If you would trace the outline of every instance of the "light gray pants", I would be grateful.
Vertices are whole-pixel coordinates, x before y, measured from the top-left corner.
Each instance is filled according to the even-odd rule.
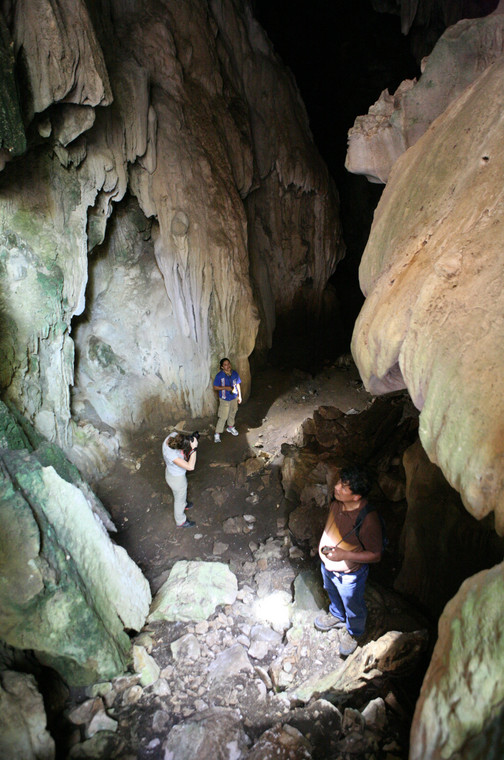
[[[234,426],[235,418],[238,407],[238,400],[236,399],[228,401],[219,398],[218,417],[217,424],[215,430],[216,433],[222,433],[227,421],[227,426],[232,427]]]
[[[187,481],[186,472],[182,470],[182,476],[175,476],[169,473],[167,468],[165,471],[165,479],[173,494],[174,500],[174,515],[175,521],[178,526],[182,525],[186,521],[185,509],[187,502]]]

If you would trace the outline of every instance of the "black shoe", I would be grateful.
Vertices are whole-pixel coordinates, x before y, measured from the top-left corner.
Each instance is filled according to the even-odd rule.
[[[189,510],[193,508],[193,502],[189,502],[191,501],[187,502],[186,507],[185,505],[185,510]]]
[[[194,521],[187,519],[186,518],[185,522],[180,525],[179,525],[176,527],[182,528],[186,528],[195,527],[196,523]]]

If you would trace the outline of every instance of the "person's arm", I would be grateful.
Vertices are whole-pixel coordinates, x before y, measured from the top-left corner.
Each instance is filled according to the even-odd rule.
[[[241,404],[242,400],[241,391],[241,383],[237,383],[236,388],[237,392],[237,396],[238,404]]]
[[[356,562],[362,564],[368,564],[380,562],[382,556],[381,543],[381,526],[375,513],[371,512],[366,517],[362,526],[360,534],[361,551],[356,551],[344,549],[338,546],[334,547],[323,545],[320,549],[321,553],[331,561],[337,562],[338,561]],[[365,549],[366,544],[372,546],[374,550]]]
[[[226,391],[226,390],[231,391],[233,390],[233,387],[228,385],[221,385],[217,384],[217,382],[219,375],[217,375],[214,380],[213,387],[214,391],[218,393],[223,390]]]
[[[367,564],[376,563],[380,561],[381,557],[381,552],[373,552],[364,550],[358,552],[345,550],[338,547],[322,547],[321,551],[327,559],[334,562],[343,560],[346,561]]]

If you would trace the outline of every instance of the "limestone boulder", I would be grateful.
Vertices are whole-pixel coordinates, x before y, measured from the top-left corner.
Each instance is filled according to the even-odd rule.
[[[439,39],[430,55],[422,62],[422,74],[419,80],[405,80],[392,96],[386,89],[365,116],[358,116],[348,135],[349,141],[345,167],[352,173],[365,175],[372,183],[387,183],[394,161],[423,135],[433,121],[489,66],[504,53],[504,16],[502,10],[485,18],[464,19],[449,27]]]
[[[439,623],[438,639],[422,687],[413,720],[410,744],[410,760],[432,760],[439,758],[459,758],[463,760],[478,760],[484,757],[499,757],[504,749],[504,745],[500,728],[502,724],[503,684],[501,676],[504,651],[503,646],[504,635],[502,614],[504,567],[501,563],[466,580],[455,597],[446,606]]]
[[[104,680],[124,671],[129,661],[131,646],[126,630],[139,630],[145,621],[151,598],[148,583],[122,547],[117,546],[110,541],[105,522],[112,522],[88,488],[80,489],[72,480],[72,467],[68,462],[66,469],[62,464],[63,456],[57,457],[53,449],[41,447],[33,451],[18,445],[14,448],[0,447],[0,524],[3,540],[0,547],[1,576],[0,581],[0,638],[12,647],[34,651],[39,661],[54,668],[69,684],[78,685]],[[22,442],[22,434],[13,435],[14,425],[2,438]]]
[[[249,740],[243,729],[239,712],[228,708],[213,707],[196,713],[188,720],[173,727],[163,745],[164,755],[165,760],[192,760],[196,755],[203,760],[224,760],[232,756],[235,760],[244,760],[248,755],[248,748]]]
[[[424,136],[397,161],[376,212],[370,236],[360,267],[360,281],[366,300],[356,323],[352,341],[352,351],[367,390],[377,395],[406,386],[420,414],[419,427],[420,440],[430,460],[439,466],[449,483],[460,493],[465,507],[478,519],[495,510],[497,532],[504,533],[504,483],[502,463],[502,442],[504,435],[504,395],[500,391],[500,378],[504,376],[504,319],[502,300],[504,262],[500,230],[504,212],[503,190],[504,160],[500,147],[504,138],[502,78],[504,65],[502,57],[491,66],[434,122]]]
[[[34,677],[28,674],[11,671],[1,671],[0,676],[0,756],[6,758],[19,758],[23,760],[54,760],[56,754],[54,741],[47,729],[47,720],[42,697],[38,690]]]
[[[176,563],[172,569],[168,578],[155,596],[149,616],[149,621],[161,620],[178,621],[199,621],[206,620],[215,610],[218,605],[227,604],[232,604],[236,599],[238,589],[236,576],[229,570],[228,566],[218,562],[187,561],[183,560]]]

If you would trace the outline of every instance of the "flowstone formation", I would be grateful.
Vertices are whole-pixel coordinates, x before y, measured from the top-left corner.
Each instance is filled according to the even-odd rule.
[[[367,298],[355,326],[352,349],[363,380],[372,394],[407,387],[415,406],[421,411],[419,432],[422,444],[431,461],[439,465],[448,481],[461,495],[464,505],[478,519],[494,511],[497,531],[504,533],[504,483],[502,460],[504,405],[498,384],[503,372],[502,250],[500,230],[504,211],[502,180],[504,168],[500,147],[504,134],[502,115],[503,98],[500,85],[504,64],[502,58],[484,72],[397,163],[377,209],[371,234],[360,268],[360,284]]]
[[[504,535],[504,474],[502,456],[504,433],[504,405],[502,398],[504,320],[502,297],[503,254],[501,228],[504,217],[502,141],[504,137],[502,78],[504,74],[504,59],[499,57],[432,124],[425,134],[396,161],[377,209],[370,236],[360,267],[360,281],[366,300],[355,326],[351,349],[367,390],[376,395],[406,387],[419,413],[419,434],[424,450],[460,495],[467,511]],[[503,656],[502,635],[493,615],[500,605],[497,586],[502,583],[502,565],[468,579],[442,614],[438,643],[422,691],[411,737],[410,758],[461,758],[469,760],[502,756],[500,671]],[[412,550],[410,524],[405,532],[410,560]],[[412,569],[406,566],[399,582],[404,583]],[[492,675],[482,688],[479,679],[483,673]],[[464,531],[464,521],[456,522],[456,535]],[[418,587],[419,598],[429,589]]]
[[[504,52],[504,8],[500,8],[495,14],[486,18],[462,20],[446,30],[434,47],[433,51],[422,63],[422,74],[419,80],[404,80],[392,96],[386,89],[365,116],[358,116],[348,135],[348,149],[345,165],[348,171],[366,176],[369,181],[376,183],[387,183],[394,162],[423,135],[430,125],[462,92],[470,84]]]
[[[17,142],[6,154],[8,161],[0,177],[0,266],[3,298],[0,381],[5,394],[48,439],[59,444],[86,474],[96,474],[126,435],[163,414],[173,422],[182,414],[213,414],[215,399],[209,381],[220,357],[229,354],[242,378],[245,398],[250,386],[248,358],[254,349],[267,350],[278,318],[294,309],[306,311],[315,322],[321,317],[324,287],[343,253],[336,192],[312,141],[307,117],[295,84],[252,15],[249,2],[207,0],[130,2],[126,6],[115,0],[93,3],[41,2],[13,4],[6,13],[6,28],[12,37],[27,144],[24,155]]]

